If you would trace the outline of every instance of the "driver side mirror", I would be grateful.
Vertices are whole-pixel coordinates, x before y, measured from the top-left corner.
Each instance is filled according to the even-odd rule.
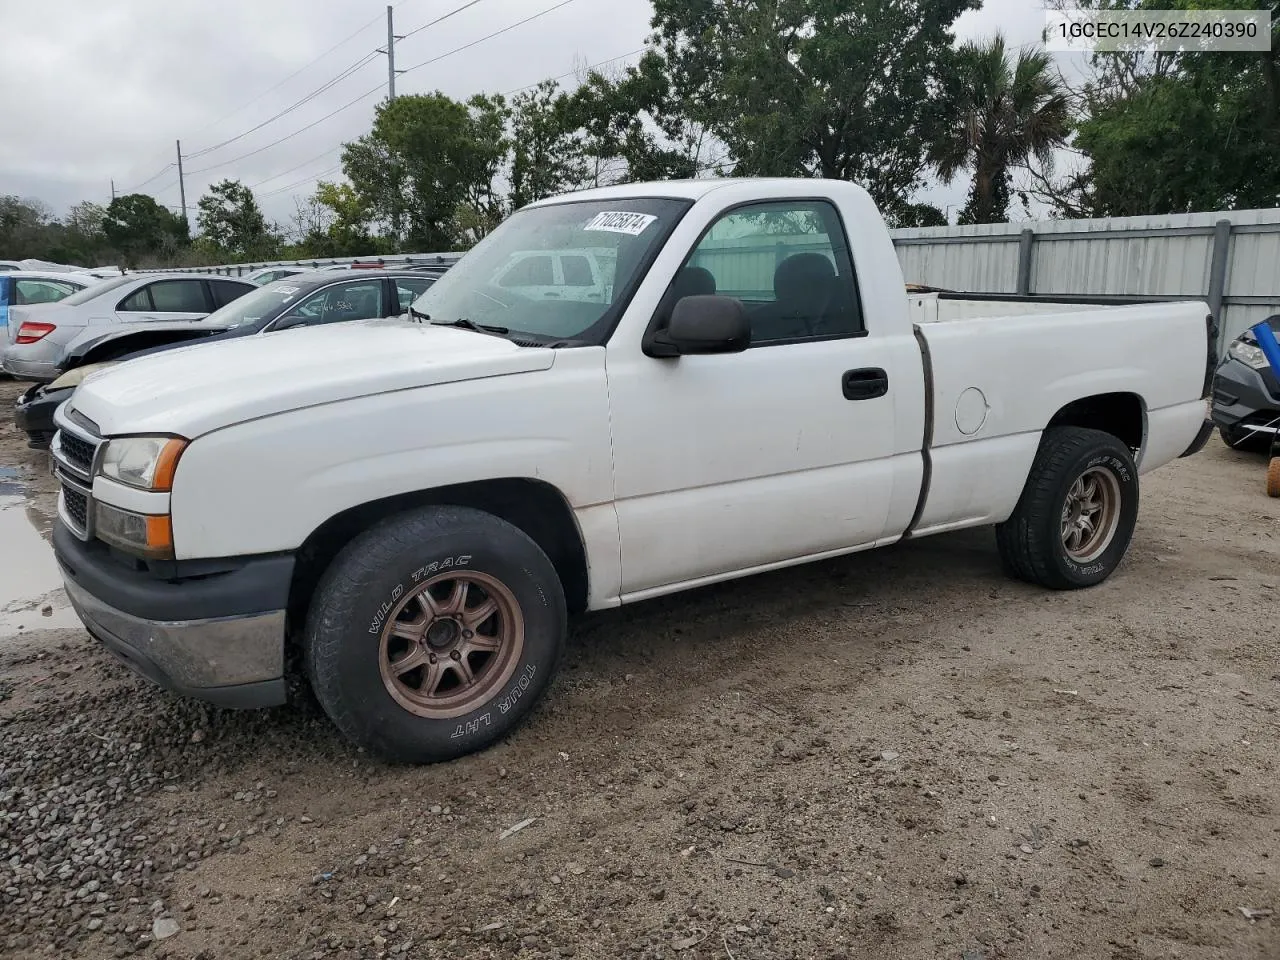
[[[734,353],[746,350],[751,344],[750,320],[741,301],[735,298],[716,295],[691,295],[681,299],[675,304],[668,327],[657,336],[673,347],[677,355],[689,355]]]
[[[287,316],[276,321],[272,329],[274,331],[280,331],[300,327],[307,323],[307,318],[296,315],[291,316]]]

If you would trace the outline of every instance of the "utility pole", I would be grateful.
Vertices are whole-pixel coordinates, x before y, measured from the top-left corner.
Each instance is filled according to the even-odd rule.
[[[112,177],[111,182],[111,200],[114,204],[116,197],[116,193],[114,185],[114,180]]]
[[[385,53],[388,58],[388,104],[396,99],[395,80],[398,72],[395,67],[395,41],[402,38],[394,33],[393,8],[390,4],[386,6],[387,28],[387,44],[385,49],[379,48],[378,52]],[[391,212],[392,230],[394,240],[398,247],[401,230],[402,219],[398,199]],[[399,193],[400,174],[397,166],[393,161],[392,166],[392,177]]]
[[[182,163],[183,157],[182,157],[180,140],[176,140],[177,155],[178,183],[180,191],[181,206],[183,219],[189,224],[185,191],[185,187]]]
[[[396,76],[403,71],[396,70],[394,49],[395,41],[403,38],[394,32],[393,17],[393,7],[389,4],[386,8],[387,22],[387,47],[379,48],[377,52],[384,53],[388,56],[388,101],[394,100],[396,96],[395,87]]]

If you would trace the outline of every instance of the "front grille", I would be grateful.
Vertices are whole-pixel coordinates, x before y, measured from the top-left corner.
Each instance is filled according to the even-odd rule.
[[[79,539],[88,540],[93,536],[93,514],[92,491],[93,473],[101,440],[93,434],[81,431],[80,425],[71,426],[60,411],[54,415],[59,428],[54,437],[52,447],[55,474],[60,484],[62,493],[60,514],[68,527]]]
[[[61,435],[59,444],[64,458],[68,465],[87,475],[90,474],[96,450],[96,445],[64,430]]]
[[[62,490],[66,512],[80,530],[86,530],[88,526],[88,496],[64,484]]]

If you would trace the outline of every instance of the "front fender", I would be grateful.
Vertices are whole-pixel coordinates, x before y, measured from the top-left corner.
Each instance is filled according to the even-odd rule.
[[[296,550],[314,530],[333,516],[369,502],[450,485],[499,478],[539,479],[557,488],[576,512],[612,500],[612,458],[609,437],[608,400],[603,365],[559,364],[553,370],[530,377],[499,377],[432,386],[315,406],[237,424],[201,436],[189,445],[177,467],[171,501],[175,550],[178,559],[223,557]]]

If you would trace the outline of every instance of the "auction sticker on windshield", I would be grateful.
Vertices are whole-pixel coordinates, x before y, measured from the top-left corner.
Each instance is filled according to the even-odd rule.
[[[656,216],[642,213],[614,211],[605,211],[595,215],[582,229],[586,231],[601,231],[625,234],[632,236],[638,236],[658,218]]]

